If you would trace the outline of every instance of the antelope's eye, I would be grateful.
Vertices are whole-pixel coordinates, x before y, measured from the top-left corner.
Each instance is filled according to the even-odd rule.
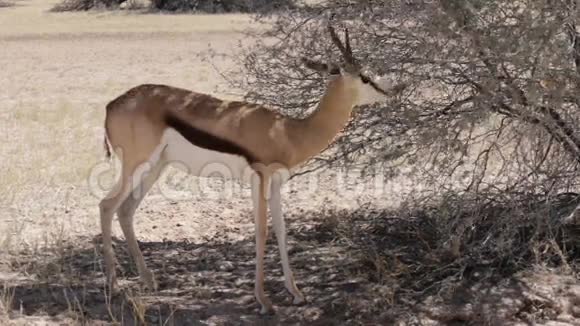
[[[328,72],[332,75],[339,75],[340,73],[340,69],[338,67],[334,67]]]
[[[361,74],[360,76],[361,80],[364,84],[368,84],[370,81],[370,79],[366,76]]]

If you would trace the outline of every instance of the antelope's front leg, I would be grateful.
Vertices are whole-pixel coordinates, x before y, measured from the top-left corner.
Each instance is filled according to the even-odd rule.
[[[278,244],[285,281],[285,285],[288,291],[292,294],[294,299],[293,304],[301,304],[305,302],[305,298],[296,285],[292,271],[290,267],[287,250],[286,231],[284,218],[282,214],[281,199],[281,191],[282,181],[281,177],[274,175],[271,180],[271,191],[269,200],[270,210],[272,217],[272,221]]]
[[[274,312],[273,307],[271,302],[265,294],[264,289],[264,261],[266,241],[268,233],[267,216],[267,209],[265,187],[267,181],[265,175],[256,175],[252,181],[252,192],[255,220],[256,244],[256,264],[255,287],[255,294],[257,301],[261,304],[260,314],[268,314]]]

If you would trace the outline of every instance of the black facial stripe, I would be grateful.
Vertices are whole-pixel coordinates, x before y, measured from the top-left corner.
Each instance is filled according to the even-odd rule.
[[[360,74],[360,77],[363,83],[367,84],[372,81],[370,79],[370,78],[362,74]]]
[[[387,96],[391,96],[393,94],[390,94],[386,91],[381,88],[375,83],[369,79],[368,83],[378,92],[383,94]]]

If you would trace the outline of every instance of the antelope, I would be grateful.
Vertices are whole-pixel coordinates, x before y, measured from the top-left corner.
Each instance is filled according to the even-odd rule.
[[[385,91],[363,73],[353,55],[346,28],[344,45],[330,24],[327,31],[344,58],[343,65],[329,64],[305,58],[301,59],[306,67],[331,76],[325,92],[314,112],[306,118],[298,119],[284,116],[261,105],[237,101],[228,102],[208,95],[165,85],[140,85],[129,90],[106,105],[105,132],[105,146],[107,157],[111,158],[111,147],[121,162],[121,176],[116,185],[99,204],[103,251],[107,284],[112,292],[116,285],[115,260],[112,244],[112,219],[116,213],[130,253],[137,267],[141,282],[150,290],[157,290],[157,285],[153,273],[148,269],[138,245],[133,226],[133,216],[142,199],[158,178],[166,163],[177,162],[188,173],[197,176],[213,176],[212,172],[227,170],[228,177],[242,180],[247,170],[251,171],[251,187],[255,224],[256,267],[255,272],[255,296],[261,308],[260,314],[273,313],[273,305],[264,292],[264,252],[268,232],[267,211],[269,206],[282,264],[285,286],[292,296],[294,305],[304,303],[306,299],[296,285],[287,254],[285,221],[282,214],[280,189],[285,180],[283,170],[290,171],[327,148],[348,122],[363,88],[369,87],[385,96],[394,96],[404,88],[401,84]]]

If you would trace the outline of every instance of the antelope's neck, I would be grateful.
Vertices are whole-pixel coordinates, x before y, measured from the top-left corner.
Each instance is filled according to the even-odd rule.
[[[294,163],[298,164],[303,162],[318,154],[329,146],[335,138],[347,124],[351,116],[356,100],[356,94],[354,90],[347,88],[342,78],[337,78],[329,83],[326,91],[316,109],[310,116],[298,121],[298,122],[291,131],[296,153]]]

